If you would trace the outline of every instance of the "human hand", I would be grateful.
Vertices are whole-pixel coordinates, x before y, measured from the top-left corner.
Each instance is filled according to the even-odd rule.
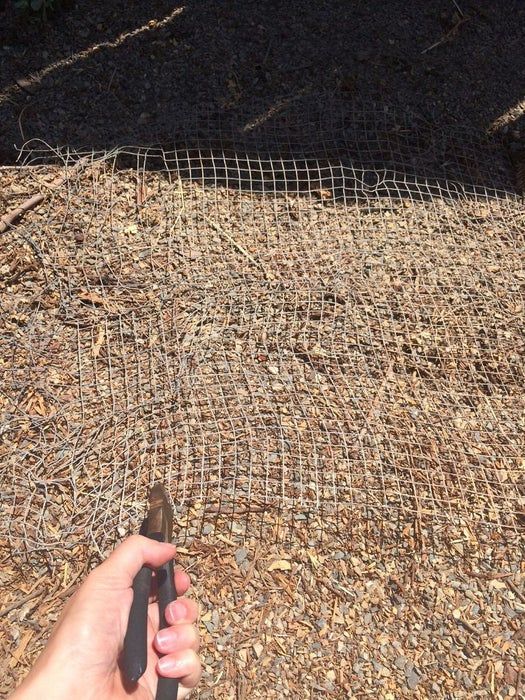
[[[197,608],[195,601],[180,597],[166,608],[166,619],[170,626],[159,631],[159,613],[157,604],[151,597],[148,612],[148,662],[146,671],[137,684],[130,688],[122,677],[117,661],[122,650],[133,594],[131,586],[134,577],[144,564],[156,569],[174,557],[176,548],[170,544],[157,542],[135,534],[117,547],[107,560],[91,572],[66,606],[45,648],[27,677],[12,696],[12,700],[121,700],[154,700],[159,675],[180,679],[177,700],[185,699],[200,679],[201,667],[197,653],[199,642],[196,626]],[[191,581],[185,572],[175,571],[175,584],[178,595],[183,595],[188,589]]]

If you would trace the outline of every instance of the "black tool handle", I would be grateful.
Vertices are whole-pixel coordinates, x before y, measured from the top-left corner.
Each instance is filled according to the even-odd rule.
[[[165,616],[166,608],[170,602],[176,600],[177,596],[174,580],[174,573],[173,560],[170,560],[157,570],[158,592],[159,616],[159,628],[161,629],[168,626]],[[155,700],[176,700],[177,696],[179,683],[178,679],[173,679],[159,676]]]
[[[148,601],[150,593],[152,570],[143,566],[133,580],[133,601],[130,611],[124,645],[122,660],[122,669],[124,676],[129,682],[136,683],[145,671],[147,666],[147,623]]]

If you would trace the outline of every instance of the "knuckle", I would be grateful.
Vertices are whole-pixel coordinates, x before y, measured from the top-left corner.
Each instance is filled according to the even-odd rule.
[[[191,656],[189,660],[191,665],[194,669],[195,674],[196,673],[197,678],[200,678],[202,671],[202,667],[201,660],[196,651],[191,650]]]
[[[191,649],[187,651],[188,659],[188,661],[193,665],[199,665],[200,667],[200,659],[195,650]]]
[[[146,539],[143,535],[133,534],[128,537],[122,544],[131,547],[142,547]]]
[[[103,580],[104,572],[101,567],[103,566],[101,564],[92,570],[91,570],[84,580],[81,589],[90,591],[94,588],[98,588],[100,584]]]
[[[200,636],[197,629],[194,625],[189,625],[188,636],[189,644],[194,653],[199,649],[200,645]]]

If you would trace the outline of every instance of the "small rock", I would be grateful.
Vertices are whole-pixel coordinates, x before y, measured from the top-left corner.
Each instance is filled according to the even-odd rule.
[[[465,672],[462,674],[462,678],[463,686],[468,689],[473,689],[474,685],[472,681],[468,675]]]
[[[380,674],[383,668],[383,665],[379,662],[374,659],[372,659],[372,664],[374,668],[375,671]]]
[[[239,548],[235,553],[235,559],[238,566],[239,566],[245,562],[248,556],[248,551],[244,548]]]
[[[406,680],[408,687],[412,690],[416,688],[419,683],[421,678],[418,672],[412,667],[411,671],[406,676]]]
[[[407,663],[407,658],[403,656],[399,656],[395,659],[394,663],[397,668],[401,670],[403,670],[405,667]]]

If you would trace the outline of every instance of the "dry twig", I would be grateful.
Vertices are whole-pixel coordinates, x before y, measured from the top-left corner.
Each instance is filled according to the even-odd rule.
[[[458,18],[450,30],[445,33],[439,40],[422,51],[421,52],[422,55],[427,53],[445,43],[450,40],[457,35],[459,28],[471,18],[465,15],[459,8],[456,3],[455,4],[458,10]]]
[[[253,264],[264,271],[266,277],[267,276],[267,272],[262,263],[255,258],[239,243],[223,229],[217,224],[209,219],[208,217],[204,216],[204,220],[218,233],[225,238],[242,254]]]
[[[0,234],[2,234],[18,223],[25,214],[39,206],[46,198],[47,194],[39,193],[27,199],[18,207],[0,218]],[[49,185],[49,189],[54,190],[58,189],[76,172],[87,162],[87,158],[82,158],[70,169],[67,170],[65,174],[58,177]]]
[[[22,597],[17,599],[3,608],[0,612],[0,617],[3,617],[8,614],[12,611],[20,607],[26,603],[42,594],[42,590],[40,588]]]

